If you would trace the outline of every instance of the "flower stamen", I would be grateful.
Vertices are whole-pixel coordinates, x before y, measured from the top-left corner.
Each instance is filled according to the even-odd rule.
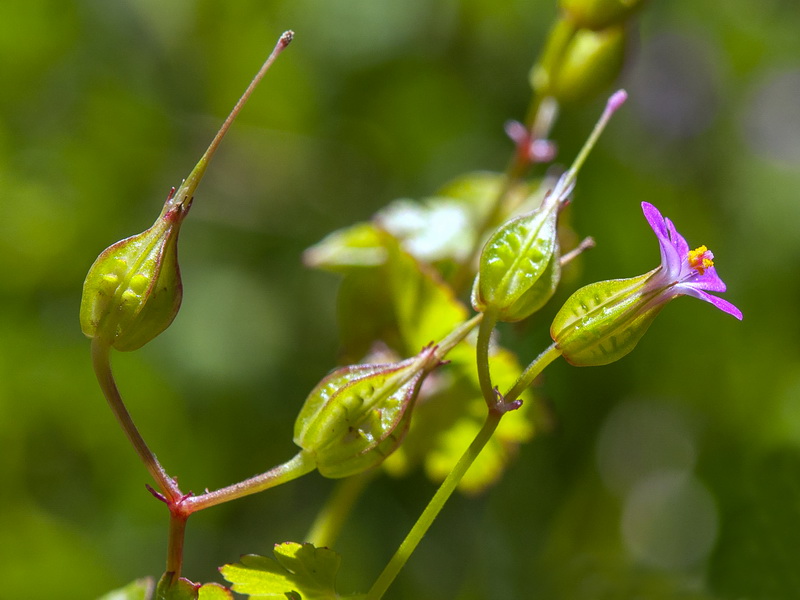
[[[709,251],[705,245],[701,245],[700,247],[688,252],[687,259],[689,266],[702,275],[704,274],[705,270],[714,266],[713,257],[713,253]]]

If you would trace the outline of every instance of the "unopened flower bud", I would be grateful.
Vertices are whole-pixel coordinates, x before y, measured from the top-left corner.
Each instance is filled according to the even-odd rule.
[[[90,269],[84,284],[80,313],[82,332],[90,338],[100,338],[110,346],[121,351],[135,350],[156,337],[170,325],[177,313],[182,299],[182,288],[177,256],[177,243],[180,226],[191,205],[191,198],[174,198],[174,189],[154,225],[142,233],[117,242],[102,252]]]
[[[568,24],[554,29],[548,44],[556,47],[546,49],[541,60],[535,65],[531,72],[531,84],[539,95],[552,97],[561,102],[570,102],[588,100],[613,83],[621,70],[623,64],[625,44],[625,26],[612,26],[599,31],[587,29],[570,30]]]
[[[560,0],[560,6],[568,14],[571,21],[580,27],[597,30],[622,23],[633,15],[643,4],[644,0]]]
[[[421,385],[427,374],[440,364],[435,347],[428,347],[415,357],[398,363],[348,366],[335,370],[321,381],[310,393],[295,422],[294,442],[315,459],[318,471],[325,477],[340,478],[359,473],[377,465],[397,448],[409,427],[412,410]]]

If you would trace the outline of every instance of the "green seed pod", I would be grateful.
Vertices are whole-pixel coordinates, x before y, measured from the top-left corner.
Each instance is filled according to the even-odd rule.
[[[625,26],[616,26],[597,31],[587,29],[571,30],[569,24],[562,24],[554,29],[542,58],[531,72],[531,84],[539,95],[552,97],[561,102],[572,102],[590,99],[613,83],[623,67],[625,46]]]
[[[120,351],[129,351],[137,349],[156,337],[170,325],[179,310],[182,298],[182,287],[177,258],[177,242],[180,227],[189,210],[195,191],[220,143],[243,106],[274,60],[292,42],[293,32],[287,30],[279,39],[275,47],[216,134],[206,151],[176,192],[172,191],[166,201],[159,217],[151,228],[140,234],[120,241],[103,251],[92,266],[85,280],[80,311],[80,323],[84,334]]]
[[[177,256],[177,243],[180,226],[190,207],[191,200],[175,201],[172,193],[154,225],[142,233],[117,242],[102,252],[90,269],[84,284],[80,312],[80,322],[83,333],[90,338],[100,338],[118,351],[136,350],[157,336],[169,326],[178,312],[182,298],[182,288]]]
[[[557,203],[547,202],[540,208],[506,222],[488,240],[481,254],[478,274],[472,292],[472,305],[478,312],[495,311],[499,321],[513,322],[525,319],[539,309],[552,297],[560,277],[559,247],[557,237]]]
[[[440,363],[434,347],[428,347],[415,357],[398,363],[350,366],[335,370],[321,381],[310,393],[295,422],[294,442],[314,457],[319,473],[326,477],[341,478],[356,474],[375,466],[396,449],[407,431],[413,406],[425,376]]]
[[[662,290],[646,285],[655,271],[634,278],[604,281],[591,284],[580,289],[571,296],[557,314],[551,326],[551,336],[567,361],[576,366],[599,366],[615,362],[632,351],[665,304],[654,300]]]
[[[562,175],[536,209],[507,221],[494,232],[483,247],[479,262],[479,269],[472,291],[472,305],[478,312],[493,312],[499,321],[515,322],[526,318],[541,308],[553,295],[560,279],[561,261],[557,229],[558,213],[569,198],[575,183],[578,172],[614,112],[624,103],[627,96],[621,89],[610,97],[600,118],[569,170]]]
[[[603,29],[610,26],[623,24],[629,18],[643,5],[644,0],[560,0],[560,7],[569,15],[569,19],[579,27],[596,30]]]

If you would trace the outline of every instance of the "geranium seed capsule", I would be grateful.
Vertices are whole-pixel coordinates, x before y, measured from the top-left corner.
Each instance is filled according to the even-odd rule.
[[[294,431],[294,442],[313,457],[322,476],[333,478],[346,477],[366,470],[380,463],[399,445],[409,426],[413,406],[424,378],[441,363],[434,346],[428,346],[415,357],[397,363],[349,366],[335,370],[321,381],[310,393],[296,420]]]
[[[557,220],[559,211],[569,198],[579,170],[611,116],[627,98],[625,92],[621,90],[611,96],[600,119],[570,168],[558,181],[539,207],[504,223],[490,236],[481,253],[478,272],[472,292],[472,306],[479,312],[494,312],[500,321],[511,322],[525,319],[543,306],[552,296],[560,279],[560,250],[557,233]]]
[[[293,33],[289,31],[282,35],[274,49],[223,124],[200,160],[178,190],[170,193],[159,216],[154,225],[142,233],[117,242],[102,252],[90,269],[84,284],[80,313],[81,328],[84,334],[118,350],[125,351],[135,350],[154,338],[169,326],[178,312],[182,298],[182,287],[177,255],[177,243],[180,227],[190,208],[195,191],[219,144],[249,96],[277,56],[292,41]]]

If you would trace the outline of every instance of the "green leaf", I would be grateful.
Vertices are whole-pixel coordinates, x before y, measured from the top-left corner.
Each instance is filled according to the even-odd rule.
[[[153,578],[150,577],[137,580],[124,587],[104,595],[98,600],[151,600],[153,596],[155,585]]]
[[[286,542],[274,546],[275,559],[254,555],[244,555],[239,563],[226,565],[221,568],[221,572],[225,579],[232,583],[232,590],[247,595],[252,598],[262,598],[278,600],[294,599],[303,600],[337,600],[339,596],[335,590],[335,581],[340,565],[341,560],[338,554],[326,548],[317,548],[308,543],[302,544],[291,542]]]
[[[305,265],[335,272],[347,272],[354,267],[371,267],[383,264],[385,260],[385,254],[379,230],[369,223],[360,223],[343,229],[335,231],[313,246],[305,251],[303,258]]]
[[[447,263],[459,264],[471,258],[471,253],[477,242],[478,230],[488,214],[501,189],[503,177],[500,173],[478,172],[464,175],[448,183],[433,196],[422,200],[400,199],[393,202],[376,214],[375,218],[379,226],[401,241],[403,249],[422,262],[436,265],[440,270],[449,271]]]
[[[198,600],[234,600],[233,596],[230,590],[219,584],[214,583],[203,584],[198,591]]]
[[[334,270],[344,275],[338,298],[338,317],[344,361],[357,362],[371,351],[376,341],[382,341],[402,357],[416,354],[424,346],[445,336],[467,317],[467,310],[433,268],[420,262],[403,249],[397,239],[373,225],[362,224],[333,234],[306,252],[306,261],[314,266]],[[352,249],[364,248],[365,240],[369,240],[371,251],[383,259],[379,262],[346,263]]]
[[[386,280],[389,288],[399,336],[405,347],[399,350],[404,354],[417,353],[420,348],[442,339],[468,317],[468,310],[455,296],[451,288],[444,283],[433,269],[418,261],[399,246],[395,239],[387,236],[385,243],[388,255],[386,269]]]

